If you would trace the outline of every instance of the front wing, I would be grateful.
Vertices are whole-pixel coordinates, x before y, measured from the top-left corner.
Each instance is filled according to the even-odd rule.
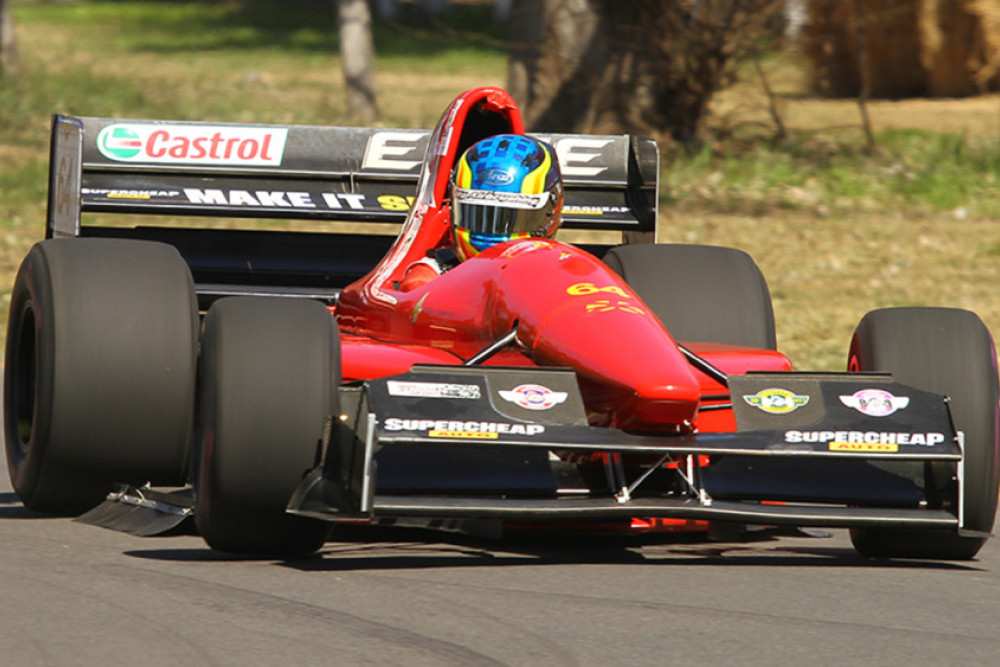
[[[580,521],[664,517],[778,525],[838,527],[887,526],[920,529],[962,530],[963,435],[954,429],[945,397],[897,384],[888,375],[772,373],[730,377],[739,430],[731,433],[639,434],[589,426],[573,371],[565,369],[418,367],[403,375],[365,382],[342,390],[342,416],[328,421],[320,466],[308,473],[288,505],[291,513],[334,521],[432,519],[526,521]],[[888,405],[862,405],[858,397],[892,396]]]

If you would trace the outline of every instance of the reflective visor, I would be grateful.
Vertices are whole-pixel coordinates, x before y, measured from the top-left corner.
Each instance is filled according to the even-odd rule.
[[[503,238],[508,238],[514,235],[537,233],[547,228],[550,223],[550,211],[546,205],[552,197],[549,193],[529,194],[460,189],[455,188],[452,206],[452,215],[457,227],[467,230],[477,236]]]

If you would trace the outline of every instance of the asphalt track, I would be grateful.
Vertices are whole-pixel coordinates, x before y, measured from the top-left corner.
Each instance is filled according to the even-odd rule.
[[[13,665],[431,665],[785,665],[1000,665],[1000,540],[987,545],[976,562],[952,563],[867,561],[855,556],[843,531],[824,538],[763,536],[755,541],[724,543],[673,537],[524,536],[497,542],[439,534],[363,529],[329,543],[317,557],[296,561],[238,560],[209,551],[195,534],[142,539],[25,510],[12,493],[5,467],[0,476],[0,664]]]

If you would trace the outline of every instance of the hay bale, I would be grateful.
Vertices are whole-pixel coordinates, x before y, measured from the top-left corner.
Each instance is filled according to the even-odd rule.
[[[900,98],[923,94],[926,84],[926,74],[917,55],[920,51],[920,40],[918,28],[921,3],[917,0],[882,0],[878,2],[863,2],[863,14],[859,17],[864,25],[872,97],[887,98]]]
[[[1000,90],[1000,0],[869,0],[859,3],[854,0],[807,0],[808,20],[802,48],[812,67],[814,92],[831,97],[851,97],[860,94],[862,84],[858,46],[858,25],[864,29],[871,97],[892,98],[921,96],[942,97],[959,97]]]
[[[870,97],[897,98],[924,94],[927,82],[926,71],[919,57],[921,36],[918,28],[922,5],[921,0],[886,0],[859,2],[851,0],[807,0],[809,23],[804,33],[803,50],[812,65],[814,89],[819,94],[834,97],[857,96],[861,91],[862,83],[858,36],[862,29],[864,34],[866,72],[870,83]]]
[[[860,81],[857,56],[857,47],[853,31],[850,27],[854,20],[854,3],[840,0],[807,0],[806,7],[808,19],[802,31],[801,48],[810,66],[812,86],[815,93],[827,97],[844,97],[856,95],[860,88]]]
[[[979,93],[991,92],[1000,90],[1000,0],[972,0],[969,4],[969,11],[976,16],[979,22],[979,31],[980,51],[978,55],[978,66],[974,68],[973,76],[976,88]]]
[[[920,18],[920,30],[922,37],[921,59],[927,72],[927,95],[933,97],[959,97],[971,95],[979,92],[974,73],[982,67],[982,42],[979,17],[970,10],[970,0],[938,0],[926,3]]]

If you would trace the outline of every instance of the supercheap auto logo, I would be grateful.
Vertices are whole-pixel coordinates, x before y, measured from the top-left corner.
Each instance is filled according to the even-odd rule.
[[[463,438],[476,439],[496,439],[501,435],[513,435],[534,436],[545,432],[545,427],[541,424],[447,420],[415,419],[390,417],[385,420],[384,425],[387,431],[427,431],[429,437]]]
[[[113,124],[102,129],[96,139],[98,151],[108,159],[121,162],[212,165],[277,166],[281,164],[288,132],[287,128],[153,124]]]

